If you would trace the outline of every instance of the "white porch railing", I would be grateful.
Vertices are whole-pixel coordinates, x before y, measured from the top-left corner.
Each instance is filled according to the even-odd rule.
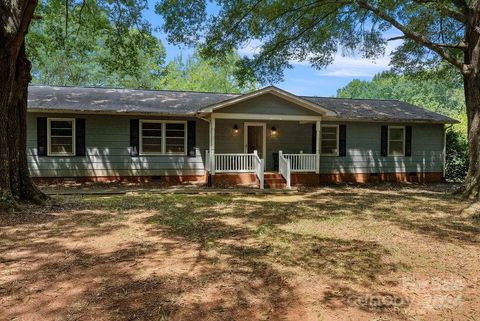
[[[301,153],[299,154],[282,154],[286,159],[290,161],[290,166],[291,172],[317,172],[317,166],[318,158],[317,154],[305,154]]]
[[[255,173],[259,181],[261,190],[264,188],[264,160],[259,158],[257,151],[250,154],[214,154],[213,157],[206,150],[206,167],[209,172],[214,174],[217,173]]]
[[[256,175],[259,180],[260,185],[260,189],[264,189],[264,160],[259,158],[259,157],[256,150],[254,153],[254,163],[255,171]]]
[[[214,154],[215,173],[240,173],[255,172],[255,156],[259,157],[254,154]]]
[[[285,157],[282,153],[282,151],[279,151],[279,172],[286,181],[287,188],[291,188],[291,171],[290,160],[286,158]]]

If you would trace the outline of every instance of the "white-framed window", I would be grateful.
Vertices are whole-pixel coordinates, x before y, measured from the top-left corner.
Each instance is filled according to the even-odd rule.
[[[75,118],[47,118],[47,137],[48,145],[47,156],[75,156]]]
[[[388,129],[388,156],[404,156],[405,154],[405,127],[403,126],[389,126]]]
[[[139,132],[140,142],[140,155],[187,155],[187,121],[145,120],[140,120]]]
[[[321,125],[321,156],[339,156],[339,125]]]

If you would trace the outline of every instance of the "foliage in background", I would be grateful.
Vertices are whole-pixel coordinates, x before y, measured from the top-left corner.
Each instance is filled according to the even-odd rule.
[[[33,22],[27,37],[27,52],[32,62],[33,84],[127,87],[150,88],[161,75],[166,54],[163,46],[159,40],[151,34],[150,25],[136,22],[133,27],[128,24],[128,20],[121,23],[107,5],[93,0],[86,0],[82,2],[68,1],[68,12],[64,0],[50,0],[39,3],[36,14],[43,18]],[[142,4],[138,4],[138,10],[143,9]]]
[[[427,72],[415,77],[400,75],[393,72],[383,72],[378,74],[370,81],[354,80],[337,91],[337,96],[344,98],[385,99],[392,99],[404,101],[454,118],[462,122],[447,131],[447,149],[446,178],[450,181],[463,181],[467,172],[468,166],[467,122],[465,111],[464,93],[461,81],[453,74],[442,72],[441,76],[433,72]]]
[[[235,79],[234,75],[239,56],[235,54],[227,55],[227,59],[220,64],[201,58],[195,53],[185,59],[180,55],[170,62],[166,64],[166,51],[160,40],[153,35],[149,25],[136,23],[129,25],[119,22],[106,3],[90,0],[82,2],[68,1],[68,12],[64,0],[49,0],[39,3],[36,14],[43,18],[33,22],[27,37],[27,50],[32,63],[33,84],[137,88],[232,92],[244,92],[255,88],[255,84],[252,80],[241,87]],[[138,9],[145,8],[138,4]]]
[[[183,59],[182,55],[178,56],[166,66],[165,76],[161,81],[159,87],[163,89],[186,90],[198,91],[238,93],[248,92],[256,89],[256,82],[253,80],[248,81],[241,85],[234,76],[237,68],[237,63],[241,58],[235,53],[229,54],[226,60],[220,64],[216,64],[214,61],[201,58],[197,51],[194,54],[187,57],[187,59]]]

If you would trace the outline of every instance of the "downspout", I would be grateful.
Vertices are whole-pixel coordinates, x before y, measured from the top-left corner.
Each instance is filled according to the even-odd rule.
[[[444,127],[444,136],[443,153],[443,179],[445,182],[446,178],[446,148],[447,140],[446,142],[447,132],[448,130],[453,127],[454,124],[450,124],[449,126]]]

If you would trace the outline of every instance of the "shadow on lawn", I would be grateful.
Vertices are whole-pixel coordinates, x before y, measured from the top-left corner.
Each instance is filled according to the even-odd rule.
[[[371,288],[393,278],[397,271],[407,267],[389,260],[390,252],[378,242],[355,239],[344,239],[292,233],[281,228],[285,224],[303,219],[322,221],[337,216],[346,216],[361,220],[367,215],[396,224],[404,229],[448,241],[474,242],[478,226],[444,213],[459,209],[454,200],[438,193],[372,191],[362,194],[347,188],[307,195],[299,202],[281,203],[263,199],[259,201],[218,195],[196,196],[179,195],[125,196],[85,199],[81,205],[64,213],[46,213],[45,219],[32,224],[9,222],[0,225],[0,253],[19,253],[17,258],[7,262],[0,257],[0,268],[15,272],[14,279],[0,284],[0,295],[8,311],[7,318],[40,315],[47,318],[115,320],[127,319],[144,320],[225,320],[284,319],[292,307],[301,306],[303,298],[291,281],[298,270],[323,276],[335,290],[325,292],[323,304],[334,309],[334,302],[374,312],[370,307],[357,307],[351,299],[365,294],[353,291],[353,287]],[[139,218],[148,236],[148,241],[123,243],[117,250],[104,253],[94,250],[82,243],[87,239],[108,235],[124,227],[142,210],[152,214]],[[65,240],[80,244],[75,250],[63,244]],[[401,201],[405,208],[391,206]],[[417,206],[420,199],[426,206]]]

